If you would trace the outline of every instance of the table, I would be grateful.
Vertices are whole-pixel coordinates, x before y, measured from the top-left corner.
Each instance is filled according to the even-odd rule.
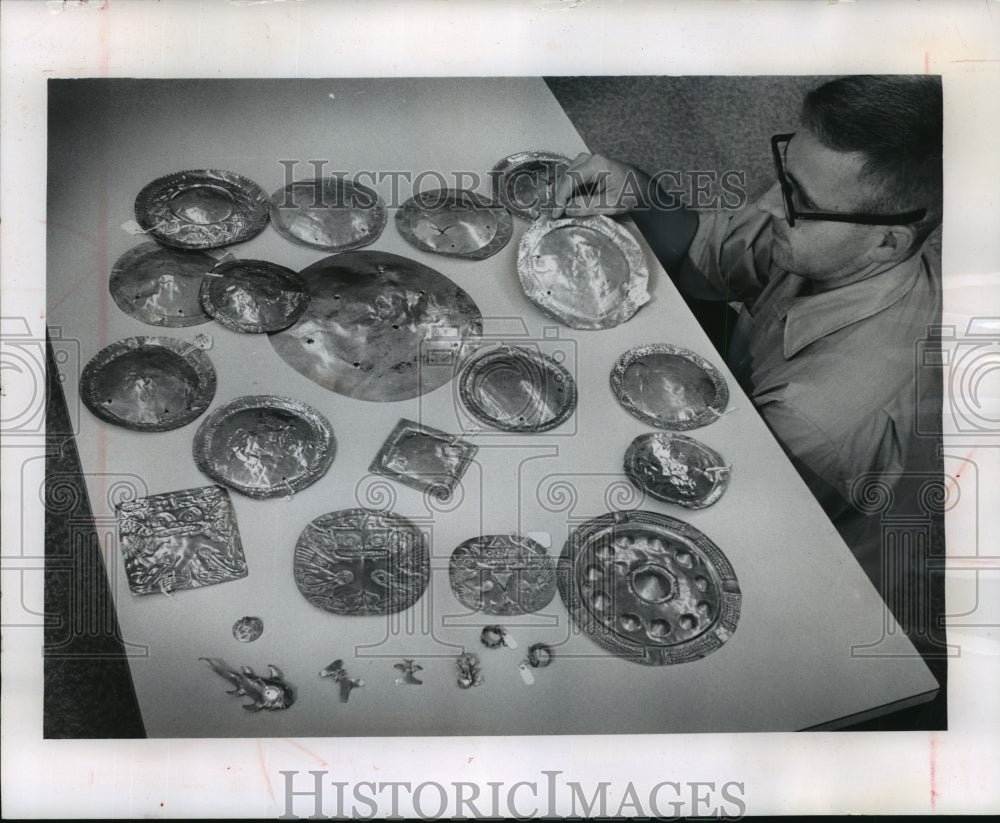
[[[325,478],[289,499],[255,500],[231,493],[250,572],[243,580],[161,596],[131,596],[119,554],[113,504],[123,498],[209,485],[189,454],[198,421],[168,433],[142,434],[107,425],[81,410],[77,442],[143,720],[150,737],[366,736],[484,734],[520,735],[791,730],[830,726],[932,698],[937,685],[644,244],[653,300],[622,326],[602,331],[573,331],[544,316],[523,295],[516,276],[517,243],[527,224],[515,219],[512,242],[487,261],[468,261],[427,254],[407,245],[390,223],[372,249],[403,255],[439,270],[471,295],[484,314],[484,342],[529,343],[561,358],[578,382],[579,406],[568,422],[550,432],[522,435],[485,430],[475,436],[479,454],[449,504],[369,474],[368,464],[400,417],[458,434],[470,423],[453,382],[414,400],[372,404],[329,392],[286,366],[263,335],[239,335],[216,323],[162,331],[118,311],[107,289],[114,260],[144,239],[123,231],[139,189],[158,176],[187,168],[222,168],[245,175],[271,193],[286,183],[286,168],[298,179],[336,171],[430,172],[479,174],[488,193],[487,171],[502,157],[531,148],[572,155],[586,147],[541,80],[531,78],[228,81],[56,81],[50,91],[47,323],[80,346],[82,364],[115,339],[161,332],[187,341],[208,332],[219,381],[212,409],[242,394],[278,394],[305,401],[328,417],[336,432],[338,452]],[[736,633],[720,650],[697,662],[649,668],[613,657],[575,629],[558,595],[543,612],[504,622],[519,647],[486,651],[479,644],[480,627],[496,620],[466,615],[447,584],[452,549],[472,536],[513,532],[535,536],[556,557],[573,527],[608,510],[641,507],[685,520],[710,537],[731,561],[742,590],[742,612]],[[654,341],[682,345],[710,359],[728,379],[731,413],[692,434],[724,455],[735,468],[723,500],[704,510],[688,511],[639,495],[622,474],[622,457],[631,439],[651,429],[621,409],[607,380],[617,357],[633,346]],[[361,505],[388,507],[417,523],[431,538],[431,583],[416,607],[392,618],[340,617],[318,610],[299,594],[291,572],[295,540],[308,522],[323,513]],[[262,672],[276,664],[296,688],[296,704],[283,712],[246,712],[198,657],[215,657]],[[301,269],[327,254],[290,243],[271,228],[231,252]],[[556,648],[557,660],[526,685],[517,667],[528,645],[539,640]],[[336,658],[366,683],[341,704],[335,686],[317,673]],[[455,657],[463,650],[479,652],[486,682],[466,691],[456,685]],[[249,646],[234,640],[230,626],[245,614],[263,618],[264,634]],[[422,664],[423,686],[397,687],[394,665],[408,657]],[[393,197],[389,178],[374,186],[389,203],[402,204],[413,188]],[[79,372],[65,368],[65,390],[72,403],[78,395]],[[436,188],[441,180],[428,173],[417,188]]]

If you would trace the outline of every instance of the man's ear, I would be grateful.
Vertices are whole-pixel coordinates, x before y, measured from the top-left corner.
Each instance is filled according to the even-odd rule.
[[[898,226],[891,226],[877,227],[879,240],[871,252],[874,259],[883,262],[889,262],[900,261],[908,257],[912,251],[917,235],[915,228],[910,225],[902,225]]]

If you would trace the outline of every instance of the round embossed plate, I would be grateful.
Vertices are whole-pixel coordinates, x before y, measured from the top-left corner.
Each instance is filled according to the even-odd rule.
[[[491,171],[494,199],[516,216],[528,221],[536,219],[543,209],[552,207],[552,187],[560,170],[569,165],[570,159],[560,154],[546,151],[525,151],[513,154],[499,161]]]
[[[334,457],[336,446],[332,425],[319,412],[302,402],[287,398],[263,395],[239,397],[214,410],[200,425],[193,442],[194,459],[199,470],[216,481],[248,496],[256,498],[271,498],[292,494],[312,484],[325,474]]]
[[[221,263],[204,276],[200,289],[200,300],[204,311],[229,329],[246,333],[268,333],[278,331],[289,326],[297,320],[305,310],[308,303],[308,295],[304,282],[294,271],[270,262],[258,260],[238,260]]]
[[[117,341],[102,350],[87,363],[81,374],[80,393],[83,401],[93,414],[106,422],[129,429],[146,432],[166,431],[183,426],[200,416],[212,401],[216,387],[216,373],[207,355],[192,343],[165,337],[135,337]]]
[[[577,394],[575,382],[569,372],[552,358],[527,348],[503,346],[479,355],[467,365],[462,374],[459,385],[462,402],[475,417],[490,426],[505,431],[530,432],[546,431],[563,423],[572,413],[576,405]]]
[[[520,282],[526,296],[542,311],[570,327],[578,329],[607,329],[625,322],[650,299],[647,291],[648,273],[642,249],[626,229],[603,215],[555,220],[541,219],[532,224],[522,237],[518,252],[517,266]]]
[[[142,228],[162,243],[179,248],[208,249],[246,241],[260,233],[266,225],[269,214],[269,202],[266,194],[256,183],[238,174],[221,170],[191,170],[174,173],[154,180],[141,190],[135,202],[136,220]]]
[[[268,338],[282,359],[302,374],[330,390],[357,399],[380,402],[409,399],[436,389],[451,380],[479,341],[482,330],[482,314],[470,296],[449,279],[433,269],[405,257],[376,251],[360,250],[326,257],[300,272],[310,295],[309,307],[295,325]]]
[[[484,198],[472,191],[457,189],[439,189],[419,193],[404,203],[396,215],[396,227],[403,238],[418,249],[442,255],[475,260],[484,259],[496,253],[508,243],[512,233],[512,219],[506,209],[491,204]]]
[[[271,195],[271,221],[277,231],[291,241],[313,248],[332,251],[348,251],[369,245],[378,239],[387,221],[385,204],[374,189],[336,177],[292,182]]]
[[[154,242],[147,242],[131,249],[120,257],[114,265],[109,283],[110,292],[117,305],[127,314],[147,324],[168,327],[184,327],[208,322],[213,318],[203,310],[200,298],[200,291],[204,275],[221,261],[206,252],[168,248]],[[228,261],[234,259],[227,253],[221,260]]]
[[[529,538],[512,535],[486,535],[465,541],[455,549],[451,556],[449,567],[449,579],[454,596],[465,606],[471,610],[490,615],[519,615],[538,611],[546,607],[554,596],[556,588],[555,564],[543,547]]]
[[[560,556],[557,573],[559,591],[575,623],[598,644],[618,656],[647,665],[682,663],[702,658],[723,645],[736,630],[742,598],[736,575],[724,554],[708,537],[686,523],[654,512],[637,510],[604,514],[583,524],[572,533]]]
[[[625,454],[624,463],[625,473],[636,486],[654,498],[694,509],[704,508],[714,503],[721,497],[728,485],[731,469],[717,452],[693,438],[667,432],[656,432],[638,436],[633,440]]]
[[[325,513],[308,524],[299,537],[294,554],[294,577],[300,592],[312,604],[332,613],[343,615],[386,615],[407,609],[418,601],[428,585],[430,573],[429,554],[424,536],[409,520],[393,513],[360,508]]]
[[[611,387],[618,400],[626,409],[640,420],[663,429],[684,430],[696,428],[712,422],[721,416],[728,402],[729,392],[722,374],[704,358],[690,350],[666,344],[652,344],[633,348],[620,357],[611,373]]]

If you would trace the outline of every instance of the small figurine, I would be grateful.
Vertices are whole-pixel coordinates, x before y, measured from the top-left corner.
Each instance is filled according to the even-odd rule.
[[[259,638],[263,631],[263,622],[260,618],[251,616],[245,616],[234,623],[232,630],[234,637],[239,641],[245,643],[251,642]]]
[[[424,682],[416,678],[415,673],[422,670],[422,666],[415,664],[414,660],[410,659],[406,659],[401,663],[394,664],[394,667],[402,672],[402,678],[395,678],[395,685],[419,685]]]
[[[226,693],[233,695],[248,696],[253,702],[242,707],[251,711],[286,709],[294,703],[294,694],[292,688],[284,681],[282,673],[273,665],[269,665],[269,677],[257,676],[250,667],[243,666],[240,672],[231,668],[220,658],[198,658],[207,662],[214,671],[235,685],[235,689]]]
[[[343,660],[336,659],[319,673],[319,677],[332,677],[334,682],[339,683],[340,689],[340,702],[346,703],[352,690],[357,687],[363,687],[365,684],[363,679],[359,678],[350,678],[343,666]]]
[[[460,688],[467,689],[473,686],[480,686],[484,681],[484,677],[480,670],[478,656],[473,653],[463,653],[457,659],[456,664],[458,669],[459,675],[457,682]]]

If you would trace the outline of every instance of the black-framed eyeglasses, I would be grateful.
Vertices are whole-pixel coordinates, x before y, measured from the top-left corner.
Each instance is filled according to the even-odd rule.
[[[785,171],[783,157],[783,148],[795,134],[793,133],[772,135],[771,142],[774,163],[783,201],[787,222],[790,227],[794,227],[796,220],[828,221],[869,225],[902,225],[918,222],[926,216],[927,209],[923,208],[890,215],[879,215],[868,213],[848,213],[809,211],[797,208],[793,201],[794,188]]]

